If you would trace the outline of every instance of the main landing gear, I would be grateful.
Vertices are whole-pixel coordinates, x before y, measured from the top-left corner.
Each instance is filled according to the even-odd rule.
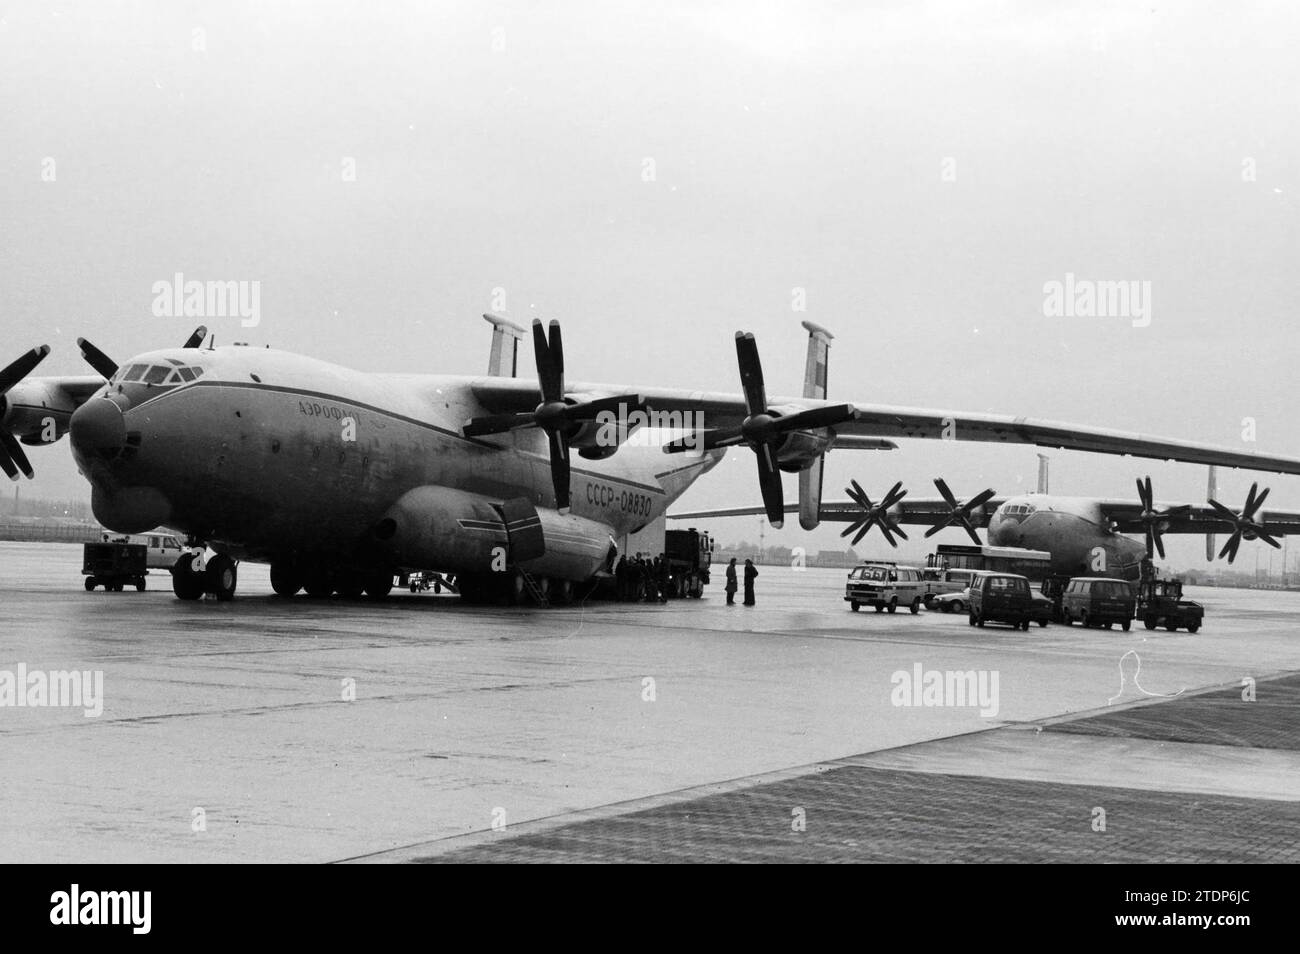
[[[393,586],[394,573],[382,570],[358,571],[312,567],[302,567],[281,561],[271,563],[270,580],[273,591],[281,597],[291,597],[302,591],[313,598],[325,598],[336,592],[342,597],[355,599],[365,595],[372,599],[379,600],[388,596]]]
[[[199,569],[199,555],[185,552],[172,567],[173,589],[176,596],[183,600],[197,600],[208,594],[213,594],[218,601],[228,601],[233,598],[237,584],[237,562],[223,554],[216,555]]]

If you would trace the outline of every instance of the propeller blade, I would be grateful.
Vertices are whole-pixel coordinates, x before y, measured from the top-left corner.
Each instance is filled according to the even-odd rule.
[[[118,371],[118,365],[85,338],[77,338],[77,343],[84,359],[102,376],[106,379],[110,378]]]
[[[557,508],[561,513],[568,512],[570,505],[570,470],[569,453],[566,439],[561,434],[552,431],[548,433],[552,479],[557,503]]]
[[[1237,531],[1230,535],[1228,539],[1219,553],[1219,558],[1223,558],[1227,553],[1229,565],[1234,561],[1242,538],[1241,532]]]
[[[687,451],[700,449],[709,450],[719,447],[733,446],[742,443],[744,439],[738,428],[725,428],[705,433],[697,438],[682,438],[666,443],[663,448],[665,453],[682,453]]]
[[[941,478],[935,478],[934,482],[941,495],[951,508],[955,510],[959,509],[959,503],[944,480]]]
[[[1252,515],[1255,504],[1258,486],[1257,482],[1252,484],[1245,504],[1242,511],[1242,516],[1248,519]]]
[[[850,420],[856,419],[857,413],[855,406],[851,404],[845,404],[809,409],[775,419],[774,429],[779,432],[827,427]]]
[[[881,520],[879,523],[880,528],[883,535],[892,548],[897,548],[897,543],[891,531],[890,524],[886,521]]]
[[[760,487],[768,519],[773,527],[782,528],[784,521],[784,500],[781,476],[770,445],[763,445],[756,454]]]
[[[13,435],[6,431],[0,429],[0,457],[7,457],[29,480],[34,476],[34,472],[19,442]],[[9,472],[9,467],[4,467],[6,471],[12,479],[16,479],[16,474]]]
[[[745,397],[748,417],[765,413],[767,409],[767,401],[761,364],[755,339],[751,333],[736,332],[736,348],[743,393]]]
[[[1272,488],[1267,488],[1255,499],[1253,508],[1248,506],[1247,510],[1242,513],[1248,519],[1253,519],[1255,514],[1261,509],[1264,502]]]
[[[908,492],[902,489],[902,482],[898,481],[889,491],[879,505],[882,511],[888,510],[892,506],[906,497]]]
[[[974,526],[967,520],[963,520],[962,525],[975,545],[982,545],[982,542]]]
[[[1256,533],[1258,539],[1262,540],[1274,548],[1281,548],[1281,544],[1272,536],[1262,530],[1258,530]]]
[[[185,349],[199,348],[207,334],[207,327],[201,325],[194,331],[182,346]]]
[[[558,322],[551,321],[551,337],[549,343],[541,319],[534,319],[533,326],[534,349],[539,381],[539,388],[543,403],[563,402],[564,383],[563,378],[563,356]]]
[[[4,447],[0,447],[0,469],[12,480],[18,480],[18,471]]]
[[[0,395],[6,393],[16,384],[28,375],[50,352],[50,347],[46,344],[27,352],[0,371]]]
[[[606,412],[623,414],[624,421],[636,410],[644,412],[645,406],[638,394],[629,394],[596,399],[567,406],[562,414],[565,420],[576,422],[593,421],[601,414]]]
[[[462,426],[462,434],[467,437],[495,434],[536,425],[535,416],[532,412],[492,415],[471,419]]]
[[[862,526],[852,541],[851,546],[856,546],[869,530],[875,522],[874,517],[863,522]]]

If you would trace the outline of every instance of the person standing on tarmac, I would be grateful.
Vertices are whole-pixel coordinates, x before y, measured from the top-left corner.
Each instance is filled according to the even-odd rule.
[[[755,606],[754,580],[758,574],[758,572],[751,559],[747,559],[744,568],[744,605],[749,606]]]
[[[727,605],[734,605],[734,599],[737,589],[737,581],[736,558],[732,557],[726,569],[726,579],[725,588]]]

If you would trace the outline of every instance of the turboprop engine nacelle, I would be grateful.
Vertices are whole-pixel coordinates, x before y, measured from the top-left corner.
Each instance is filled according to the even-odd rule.
[[[610,563],[613,544],[608,527],[589,519],[546,509],[535,509],[521,499],[504,503],[486,496],[445,487],[423,486],[406,492],[374,527],[375,542],[396,565],[414,568],[431,568],[467,573],[502,571],[516,562],[534,574],[581,581],[588,579]]]
[[[795,431],[788,434],[777,450],[777,461],[780,469],[787,472],[796,472],[807,468],[822,456],[831,446],[832,438],[821,434],[804,431]]]
[[[24,381],[13,386],[8,393],[0,395],[0,427],[30,446],[56,441],[66,433],[70,416],[75,407],[64,393],[56,387],[41,381]]]

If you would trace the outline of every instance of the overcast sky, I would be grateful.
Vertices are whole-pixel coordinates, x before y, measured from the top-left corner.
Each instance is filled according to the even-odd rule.
[[[74,343],[83,334],[116,358],[183,341],[196,321],[152,315],[152,283],[172,277],[261,282],[261,324],[208,320],[220,343],[246,339],[373,371],[483,373],[490,331],[479,317],[502,287],[509,316],[563,320],[570,379],[736,390],[734,331],[757,334],[771,393],[798,393],[808,318],[833,330],[830,394],[843,399],[1029,415],[1242,447],[1243,418],[1255,418],[1258,450],[1300,456],[1300,431],[1292,415],[1300,334],[1295,314],[1300,36],[1294,4],[825,3],[92,3],[0,6],[0,328],[5,362],[42,341],[55,348],[42,373],[86,373]],[[890,454],[834,452],[828,460],[828,497],[855,475],[875,497],[897,479],[927,496],[941,473],[959,494],[1033,487],[1035,449],[913,442]],[[1132,496],[1134,477],[1151,472],[1159,498],[1202,500],[1205,469],[1054,452],[1053,491]],[[1151,282],[1151,320],[1044,316],[1044,285],[1070,274],[1088,280]],[[690,508],[760,503],[750,452],[741,449],[681,501]],[[86,495],[65,444],[31,454],[39,475],[22,493],[49,497]],[[1300,510],[1300,478],[1276,478],[1270,504]],[[831,546],[836,531],[785,531],[767,541]],[[1220,478],[1225,500],[1239,506],[1252,477],[1231,471]],[[718,527],[724,537],[757,537],[757,520]]]

